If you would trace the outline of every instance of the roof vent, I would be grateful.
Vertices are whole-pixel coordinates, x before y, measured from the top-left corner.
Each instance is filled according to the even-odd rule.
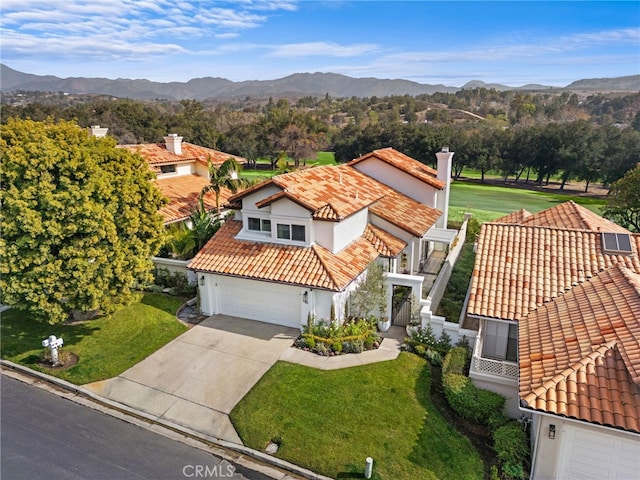
[[[630,235],[626,233],[622,233],[602,232],[602,244],[604,253],[609,254],[625,254],[627,255],[633,253],[631,242]]]

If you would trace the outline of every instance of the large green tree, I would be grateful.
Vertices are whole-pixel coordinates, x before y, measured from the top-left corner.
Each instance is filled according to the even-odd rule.
[[[636,167],[628,172],[620,179],[613,184],[609,194],[609,199],[604,211],[604,215],[622,226],[632,231],[640,233],[640,163]]]
[[[28,312],[29,317],[54,323],[72,318],[88,318],[98,312],[107,312],[135,297],[135,287],[151,279],[152,264],[151,258],[158,250],[162,241],[163,222],[158,210],[165,200],[152,181],[152,174],[143,158],[124,149],[117,149],[115,139],[92,137],[73,122],[47,120],[43,122],[10,119],[1,129],[0,147],[2,162],[0,199],[2,203],[1,222],[0,256],[2,302]]]

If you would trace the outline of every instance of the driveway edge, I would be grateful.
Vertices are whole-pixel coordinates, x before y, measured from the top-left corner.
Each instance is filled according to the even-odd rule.
[[[95,405],[94,409],[137,425],[149,429],[145,424],[162,427],[161,429],[154,428],[152,431],[177,440],[175,433],[210,447],[217,447],[227,452],[231,452],[250,458],[244,459],[235,455],[215,453],[230,460],[256,470],[273,478],[292,478],[287,474],[292,473],[306,479],[315,480],[333,480],[329,478],[294,464],[251,448],[199,433],[181,425],[157,418],[144,412],[134,409],[127,405],[103,397],[87,389],[64,380],[0,358],[0,366],[18,373],[19,375],[7,375],[26,383],[31,383],[39,388],[43,387],[19,377],[25,375],[88,400]],[[76,401],[73,396],[63,395],[55,389],[47,389],[51,392],[64,397],[70,400],[87,406],[87,402]],[[265,465],[280,470],[281,476],[273,476],[274,472],[265,472]],[[169,431],[175,435],[168,435]]]

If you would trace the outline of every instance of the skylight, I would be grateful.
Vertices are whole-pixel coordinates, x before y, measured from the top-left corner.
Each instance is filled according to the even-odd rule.
[[[631,254],[632,252],[630,235],[626,233],[602,233],[603,252],[610,254]]]

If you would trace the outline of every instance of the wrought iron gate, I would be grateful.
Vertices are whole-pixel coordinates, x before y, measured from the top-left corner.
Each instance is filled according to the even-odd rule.
[[[411,314],[411,294],[412,290],[411,287],[399,285],[393,285],[392,304],[392,325],[405,326],[410,322]]]

